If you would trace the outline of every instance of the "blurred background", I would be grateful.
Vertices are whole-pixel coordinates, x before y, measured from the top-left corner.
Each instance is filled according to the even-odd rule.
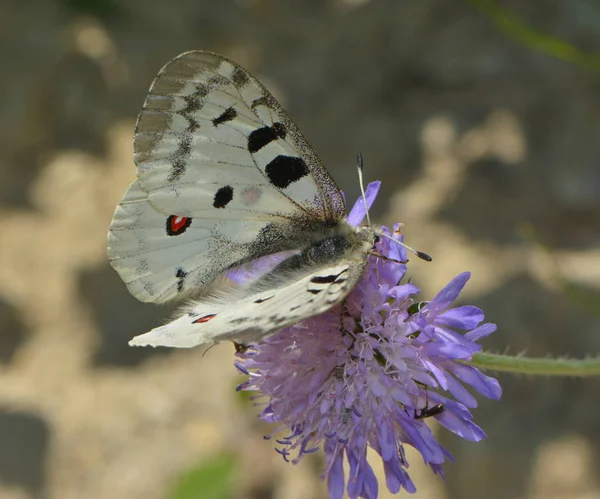
[[[33,0],[29,2],[2,0],[0,20],[0,444],[0,499],[144,498],[149,499],[326,499],[326,486],[318,480],[323,460],[319,453],[295,466],[285,463],[262,436],[270,430],[255,418],[259,410],[234,390],[243,379],[232,366],[234,351],[228,343],[204,352],[129,348],[126,341],[163,321],[171,310],[136,302],[106,261],[106,232],[114,209],[134,175],[131,140],[135,118],[155,74],[169,59],[188,49],[208,49],[235,59],[267,85],[293,117],[351,201],[358,195],[354,155],[364,153],[367,179],[385,182],[371,217],[382,223],[404,222],[407,242],[435,256],[432,264],[413,261],[408,271],[429,298],[459,272],[470,270],[474,274],[461,300],[480,306],[500,329],[485,342],[487,350],[541,356],[594,357],[600,350],[600,0],[301,0],[172,0]],[[445,467],[445,483],[423,468],[421,458],[411,453],[411,474],[418,487],[417,499],[591,499],[600,497],[600,380],[533,378],[498,375],[505,392],[501,402],[482,401],[474,416],[490,437],[477,445],[435,428],[457,461]]]

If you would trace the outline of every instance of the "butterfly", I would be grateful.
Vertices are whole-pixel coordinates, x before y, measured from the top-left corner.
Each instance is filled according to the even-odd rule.
[[[202,51],[190,51],[177,56],[162,68],[152,84],[134,129],[134,155],[138,175],[117,207],[108,232],[108,258],[134,297],[144,302],[162,303],[179,297],[190,302],[182,316],[130,341],[131,345],[187,347],[227,340],[248,343],[341,303],[359,280],[378,237],[375,228],[351,226],[345,219],[346,209],[343,195],[311,147],[271,93],[247,71],[225,57]],[[231,276],[232,270],[250,268],[271,258],[277,262],[262,273],[237,283]]]

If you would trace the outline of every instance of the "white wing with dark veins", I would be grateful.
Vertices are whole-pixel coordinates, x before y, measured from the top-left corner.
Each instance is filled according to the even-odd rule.
[[[134,139],[134,155],[138,178],[130,187],[116,211],[109,230],[108,243],[109,260],[137,299],[149,302],[163,302],[207,284],[228,269],[268,254],[288,250],[300,250],[323,236],[323,232],[336,232],[335,224],[344,225],[345,206],[341,193],[324,167],[296,127],[270,93],[251,75],[233,62],[212,53],[194,51],[182,54],[163,67],[154,81],[137,122]]]
[[[361,277],[367,261],[366,254],[355,260],[347,259],[331,265],[324,266],[294,277],[273,288],[248,294],[238,299],[234,295],[220,297],[210,301],[206,300],[191,307],[186,314],[171,322],[132,339],[129,345],[140,346],[161,346],[186,348],[228,340],[235,340],[239,342],[251,342],[309,317],[325,312],[343,300]]]

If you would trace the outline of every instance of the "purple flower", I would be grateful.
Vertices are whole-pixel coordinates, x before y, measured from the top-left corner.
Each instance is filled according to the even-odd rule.
[[[468,385],[487,398],[497,399],[502,395],[498,382],[460,361],[469,361],[481,348],[477,341],[497,329],[493,324],[480,324],[484,318],[482,311],[472,306],[450,308],[469,278],[469,272],[458,275],[428,303],[416,300],[420,288],[404,279],[407,266],[371,256],[365,274],[342,305],[283,330],[238,354],[238,368],[250,377],[239,389],[259,392],[264,405],[260,418],[277,424],[273,433],[283,433],[284,437],[277,439],[277,450],[285,459],[294,462],[322,447],[326,456],[325,476],[328,481],[329,496],[333,499],[341,499],[345,487],[350,498],[377,498],[379,485],[367,458],[367,447],[373,448],[383,459],[387,488],[393,493],[416,490],[407,472],[405,446],[409,445],[417,449],[434,472],[442,475],[442,464],[452,456],[436,440],[423,419],[431,416],[450,431],[468,440],[478,441],[486,436],[474,422],[469,408],[476,407],[477,401],[463,386]],[[382,236],[375,250],[394,260],[406,260],[405,248]],[[360,199],[347,217],[353,226],[361,223],[365,215],[364,201]],[[373,183],[367,188],[367,201],[370,206],[377,194],[379,183]],[[392,238],[402,241],[399,224],[394,227]],[[349,464],[349,473],[346,477],[342,465],[345,456]]]

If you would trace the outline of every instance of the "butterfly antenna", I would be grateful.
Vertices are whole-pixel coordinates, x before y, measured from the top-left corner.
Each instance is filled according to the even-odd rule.
[[[217,345],[216,343],[213,344],[209,346],[209,347],[205,349],[201,356],[201,358],[205,358],[204,357],[208,351]]]
[[[366,215],[367,222],[368,226],[371,226],[371,222],[370,220],[368,203],[366,197],[364,186],[363,175],[363,156],[359,151],[357,154],[357,167],[359,179],[359,183],[362,196],[365,205]]]
[[[432,261],[432,257],[426,253],[415,249],[409,246],[403,242],[396,239],[382,232],[377,232],[378,235],[389,239],[402,246],[408,251],[414,254],[421,259],[430,262]]]
[[[357,155],[357,167],[359,179],[359,183],[362,196],[365,205],[366,215],[368,226],[371,226],[371,220],[370,222],[368,203],[366,197],[364,186],[363,173],[363,158],[362,153],[358,152]],[[408,251],[414,254],[421,259],[429,262],[433,260],[427,253],[417,250],[394,238],[382,232],[378,232],[378,235],[385,237],[404,247]]]

